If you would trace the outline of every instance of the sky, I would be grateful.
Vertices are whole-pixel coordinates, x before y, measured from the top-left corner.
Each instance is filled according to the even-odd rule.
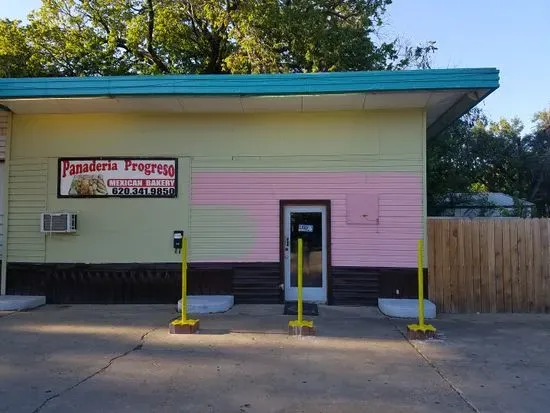
[[[550,108],[550,37],[547,30],[547,25],[550,18],[550,0],[525,0],[521,2],[509,0],[393,0],[387,11],[386,24],[381,31],[382,38],[399,36],[413,45],[431,40],[436,40],[438,49],[432,59],[432,68],[491,67],[495,67],[500,70],[501,86],[480,105],[492,120],[517,117],[526,125],[526,133],[532,126],[532,118],[535,112]],[[41,0],[0,0],[0,17],[24,19],[31,10],[39,7]]]

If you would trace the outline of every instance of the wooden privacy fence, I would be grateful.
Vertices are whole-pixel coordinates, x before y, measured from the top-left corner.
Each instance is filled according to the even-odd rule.
[[[436,303],[438,311],[452,313],[492,312],[550,312],[550,286],[549,219],[494,218],[490,219],[461,219],[429,218],[428,223],[428,256],[429,298]]]

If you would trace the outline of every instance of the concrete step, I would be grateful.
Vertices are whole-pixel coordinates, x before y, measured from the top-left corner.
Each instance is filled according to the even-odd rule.
[[[401,299],[379,298],[378,303],[379,308],[382,313],[390,317],[405,318],[418,318],[418,299]],[[431,319],[436,318],[436,307],[434,303],[426,299],[424,301],[424,315],[425,319]]]
[[[201,295],[197,296],[187,296],[187,312],[190,314],[198,314],[221,313],[228,311],[234,304],[234,297],[231,295]],[[181,298],[177,305],[178,312],[181,312]]]
[[[32,309],[46,304],[46,296],[29,296],[9,295],[0,296],[0,311],[20,311]]]

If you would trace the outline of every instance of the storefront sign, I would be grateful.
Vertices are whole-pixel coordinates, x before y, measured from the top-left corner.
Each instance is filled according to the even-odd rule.
[[[177,197],[177,159],[173,158],[59,158],[58,163],[58,197],[78,197],[82,198],[99,197],[141,197],[170,198]]]
[[[298,228],[298,232],[313,232],[314,227],[313,225],[303,224],[299,224]]]

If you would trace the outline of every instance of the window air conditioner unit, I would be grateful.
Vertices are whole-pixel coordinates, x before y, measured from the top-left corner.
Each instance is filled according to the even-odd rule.
[[[49,213],[41,213],[41,233],[73,233],[77,231],[77,216],[75,213],[65,212],[53,212]]]

